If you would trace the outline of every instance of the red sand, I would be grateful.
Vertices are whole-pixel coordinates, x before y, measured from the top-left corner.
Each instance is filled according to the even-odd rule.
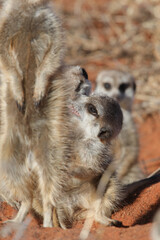
[[[90,234],[88,239],[93,240],[109,239],[110,240],[119,240],[123,239],[130,240],[135,240],[135,238],[138,240],[150,240],[150,233],[152,226],[153,217],[157,210],[160,205],[160,182],[145,189],[137,196],[132,198],[132,203],[128,204],[113,215],[113,218],[123,222],[124,227],[119,228],[115,227],[106,227],[96,223],[95,222],[93,226]],[[160,157],[160,116],[156,115],[148,118],[139,126],[140,140],[140,155],[139,159],[142,167],[145,170],[149,173],[155,170],[160,164],[160,160],[157,159]],[[71,229],[67,230],[63,230],[59,228],[45,229],[33,218],[30,213],[29,217],[31,221],[27,229],[24,233],[22,239],[31,240],[40,240],[44,239],[51,240],[63,240],[61,239],[70,240],[74,240],[78,239],[83,223],[78,223]],[[3,225],[2,222],[3,221],[14,216],[15,212],[11,207],[4,203],[0,209],[0,223],[1,229]],[[13,239],[13,234],[5,238],[0,238],[1,239]]]

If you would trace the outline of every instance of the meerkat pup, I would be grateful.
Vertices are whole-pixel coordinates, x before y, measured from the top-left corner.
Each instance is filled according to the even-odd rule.
[[[58,219],[61,227],[65,228],[72,225],[73,221],[86,217],[87,211],[89,211],[91,206],[94,206],[95,213],[95,221],[99,222],[106,225],[115,225],[119,224],[117,221],[110,218],[112,212],[118,205],[121,198],[121,188],[116,178],[115,173],[111,174],[110,180],[105,189],[106,189],[99,204],[95,206],[97,196],[96,195],[97,187],[102,175],[109,166],[114,162],[110,150],[110,141],[119,134],[122,126],[122,114],[119,107],[114,100],[113,100],[104,96],[93,95],[89,97],[82,95],[70,102],[70,108],[73,115],[71,118],[72,125],[77,126],[76,131],[76,136],[73,147],[74,152],[70,162],[71,164],[69,169],[68,167],[68,173],[70,177],[67,185],[65,187],[68,193],[64,195],[63,200],[59,201],[56,207]]]
[[[9,90],[20,109],[24,109],[24,104],[27,98],[28,91],[32,93],[35,105],[37,106],[45,96],[50,76],[53,76],[62,64],[62,59],[64,51],[63,31],[59,20],[53,11],[49,0],[7,0],[3,2],[0,14],[0,68],[5,77]],[[30,84],[30,87],[26,88],[27,84]],[[30,81],[34,83],[34,85],[29,83]]]
[[[115,173],[111,174],[111,178],[107,186],[101,201],[99,205],[94,205],[97,199],[96,196],[97,187],[103,173],[112,163],[113,159],[110,150],[110,141],[117,136],[121,129],[122,125],[122,113],[118,104],[114,100],[104,96],[98,96],[94,95],[89,97],[78,93],[75,98],[69,100],[68,105],[70,114],[70,118],[68,124],[68,128],[69,134],[66,143],[62,143],[67,146],[68,152],[63,160],[56,163],[53,170],[61,164],[59,168],[65,172],[60,174],[60,170],[56,172],[59,176],[58,179],[62,178],[61,190],[64,194],[55,199],[55,203],[58,219],[61,227],[65,229],[72,226],[73,221],[86,217],[87,211],[89,211],[93,204],[96,212],[95,216],[95,220],[103,224],[108,225],[112,224],[116,225],[118,222],[110,218],[112,212],[119,202],[121,198],[121,188],[116,178]],[[43,216],[39,206],[37,210]],[[42,202],[39,198],[39,205],[42,206]],[[36,208],[36,202],[34,202],[34,208]],[[60,148],[64,150],[64,146]],[[55,174],[52,176],[56,177]]]
[[[118,138],[113,145],[113,149],[118,166],[117,173],[118,178],[125,184],[127,184],[142,178],[145,177],[138,165],[137,158],[138,160],[139,143],[137,130],[134,122],[132,116],[131,112],[136,88],[135,80],[131,74],[119,71],[113,70],[107,70],[99,73],[96,80],[96,85],[95,92],[100,94],[103,93],[113,98],[118,101],[122,109],[124,118],[123,119],[123,127],[121,132]]]

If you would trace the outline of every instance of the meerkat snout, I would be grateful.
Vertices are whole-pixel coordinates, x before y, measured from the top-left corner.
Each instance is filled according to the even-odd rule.
[[[98,138],[101,138],[99,139],[104,140],[106,137],[107,139],[112,137],[113,133],[113,132],[111,128],[103,127],[99,130],[101,131],[98,133]]]
[[[76,98],[76,100],[72,101],[71,106],[71,111],[74,115],[78,122],[82,127],[86,129],[86,138],[91,137],[91,136],[98,137],[101,141],[105,143],[110,141],[110,140],[118,135],[122,127],[123,116],[122,113],[121,109],[119,105],[115,100],[110,98],[106,96],[101,96],[94,94],[89,97],[82,95]]]

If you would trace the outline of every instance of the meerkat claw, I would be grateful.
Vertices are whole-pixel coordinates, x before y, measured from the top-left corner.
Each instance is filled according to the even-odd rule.
[[[110,224],[110,226],[122,227],[123,226],[122,222],[117,220],[113,220]]]

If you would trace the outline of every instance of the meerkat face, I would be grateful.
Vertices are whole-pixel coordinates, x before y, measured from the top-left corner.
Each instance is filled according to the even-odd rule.
[[[111,97],[118,101],[121,107],[129,111],[131,111],[133,101],[136,88],[136,85],[133,77],[131,74],[122,72],[120,71],[113,70],[109,70],[107,71],[103,71],[99,73],[96,80],[96,84],[95,93],[106,94],[107,94],[107,96]]]
[[[118,103],[114,100],[106,96],[102,96],[96,95],[94,94],[89,97],[82,95],[74,101],[72,101],[70,108],[73,114],[74,114],[74,118],[78,121],[79,127],[80,125],[83,130],[85,130],[85,134],[86,138],[96,138],[98,137],[101,141],[105,143],[109,142],[112,138],[116,137],[120,131],[122,127],[122,112]]]

